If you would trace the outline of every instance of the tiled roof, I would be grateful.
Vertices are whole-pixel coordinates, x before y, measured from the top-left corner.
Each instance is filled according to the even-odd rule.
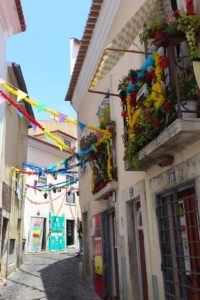
[[[94,29],[98,18],[99,14],[103,1],[104,0],[93,0],[88,18],[83,35],[80,45],[80,47],[76,61],[69,86],[67,94],[65,98],[66,101],[71,101],[73,96],[74,90],[76,86],[81,69],[86,55],[89,44],[91,40]]]
[[[24,18],[23,11],[22,7],[21,2],[20,0],[15,0],[15,2],[17,9],[19,19],[21,27],[21,31],[24,32],[26,29],[25,19]]]

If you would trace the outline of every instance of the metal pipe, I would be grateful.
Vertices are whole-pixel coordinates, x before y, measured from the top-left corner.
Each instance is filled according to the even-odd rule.
[[[112,51],[126,52],[129,53],[144,54],[144,55],[153,54],[150,52],[143,51],[131,50],[126,50],[114,48],[106,48],[105,51],[107,50]]]
[[[121,97],[120,96],[119,94],[109,93],[110,92],[97,91],[89,89],[88,88],[88,92],[93,93],[105,95],[117,97]]]

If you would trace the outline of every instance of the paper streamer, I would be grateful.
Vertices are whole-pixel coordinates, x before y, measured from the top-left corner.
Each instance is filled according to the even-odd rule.
[[[10,84],[8,84],[4,81],[0,79],[0,85],[8,91],[16,96],[18,96],[18,94],[20,90],[14,87]],[[86,128],[95,131],[100,132],[108,136],[112,134],[107,130],[104,130],[100,128],[90,125],[85,125]],[[24,97],[23,100],[32,105],[38,108],[42,107],[40,106],[42,105],[33,100],[28,97]],[[43,110],[48,113],[49,113],[54,116],[59,118],[60,120],[60,115],[62,115],[62,114],[46,107],[43,107]],[[61,117],[62,119],[62,121],[67,121],[75,124],[78,125],[78,121],[72,119],[67,116],[66,115],[65,119]]]
[[[72,153],[74,153],[74,149],[72,149],[68,146],[66,145],[59,139],[42,126],[40,123],[33,118],[24,110],[13,100],[10,98],[5,94],[1,91],[0,92],[0,96],[4,97],[5,101],[6,100],[12,105],[21,113],[22,113],[24,117],[30,121],[30,123],[32,123],[39,127],[44,133],[45,134],[46,134],[53,140],[57,142],[58,147],[61,147],[71,152]]]

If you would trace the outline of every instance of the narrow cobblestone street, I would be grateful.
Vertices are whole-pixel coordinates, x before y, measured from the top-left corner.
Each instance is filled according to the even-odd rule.
[[[100,299],[80,276],[79,273],[79,262],[82,260],[76,256],[76,252],[72,249],[68,250],[70,251],[58,253],[44,253],[32,255],[29,254],[24,256],[24,263],[20,268],[20,269],[10,275],[7,281],[7,287],[1,286],[0,291],[1,296],[0,297],[1,300],[42,300],[46,299],[51,300],[59,300],[63,299],[70,300],[100,300]]]

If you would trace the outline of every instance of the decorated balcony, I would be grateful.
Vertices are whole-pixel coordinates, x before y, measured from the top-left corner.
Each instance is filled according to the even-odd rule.
[[[122,115],[124,126],[123,142],[125,147],[124,158],[126,170],[146,170],[150,167],[156,164],[162,167],[172,164],[175,153],[183,149],[199,139],[200,128],[199,115],[199,105],[200,101],[198,81],[199,77],[197,51],[199,38],[198,33],[200,29],[200,18],[193,15],[188,15],[182,12],[176,12],[174,16],[165,20],[163,17],[158,20],[153,20],[149,28],[145,28],[140,36],[141,41],[147,41],[151,45],[150,52],[140,70],[130,70],[127,76],[122,79],[119,85],[119,91],[122,103]],[[160,34],[155,35],[155,30],[162,26]]]
[[[94,200],[98,200],[107,199],[116,191],[118,187],[117,178],[117,171],[115,155],[115,124],[110,118],[110,105],[109,98],[105,98],[102,102],[98,110],[97,115],[99,119],[100,127],[100,131],[92,132],[87,133],[83,135],[80,141],[80,146],[83,153],[85,152],[85,158],[90,164],[92,172],[92,184],[91,191],[93,194]]]

